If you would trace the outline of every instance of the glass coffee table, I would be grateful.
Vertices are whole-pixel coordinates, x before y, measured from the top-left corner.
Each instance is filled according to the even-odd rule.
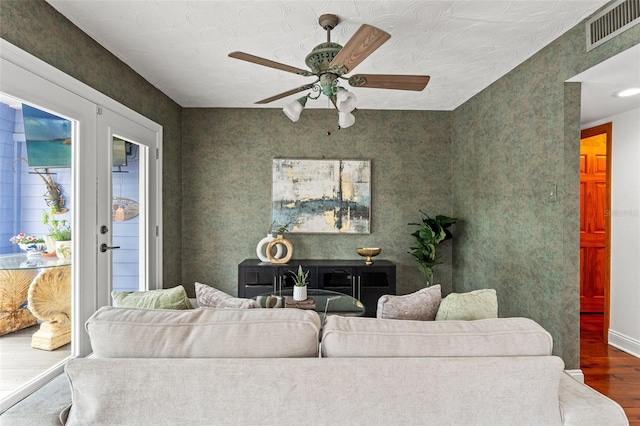
[[[365,312],[365,307],[360,301],[353,297],[342,293],[320,289],[315,289],[307,288],[307,301],[297,302],[293,301],[293,289],[284,289],[259,295],[253,298],[259,303],[262,308],[290,308],[309,309],[314,310],[319,313],[323,322],[327,315],[356,316],[362,316]]]

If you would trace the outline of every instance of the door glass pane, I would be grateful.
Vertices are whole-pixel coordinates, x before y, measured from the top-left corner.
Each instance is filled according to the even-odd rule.
[[[112,242],[114,246],[119,248],[112,250],[112,288],[116,291],[138,291],[146,289],[144,239],[146,234],[145,225],[144,208],[141,208],[141,200],[145,199],[146,190],[145,185],[146,179],[144,178],[146,157],[146,147],[113,135],[112,142],[113,169],[112,186]]]
[[[98,240],[98,306],[113,305],[112,291],[142,291],[158,288],[161,284],[153,270],[156,264],[155,256],[161,252],[155,240],[158,232],[157,223],[157,207],[149,208],[149,205],[156,206],[156,179],[158,149],[156,145],[158,133],[124,116],[104,108],[98,116],[98,145],[100,153],[97,164],[98,179],[97,184],[97,222],[99,231]]]
[[[72,209],[75,202],[72,191],[72,151],[75,122],[43,108],[0,93],[0,362],[0,400],[68,358],[71,353],[72,281],[70,244],[56,253],[56,242],[51,237],[70,241]],[[54,316],[61,312],[64,322]],[[52,333],[43,332],[47,327]]]

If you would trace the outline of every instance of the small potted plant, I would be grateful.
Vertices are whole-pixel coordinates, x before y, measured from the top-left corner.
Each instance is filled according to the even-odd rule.
[[[277,235],[282,236],[287,232],[289,231],[289,226],[292,222],[289,222],[281,226],[276,226],[275,221],[273,221],[271,225],[271,232],[274,233],[274,231]]]
[[[303,301],[307,299],[307,291],[308,279],[309,271],[304,272],[301,265],[299,265],[297,272],[289,271],[293,277],[294,282],[293,295],[293,299],[296,301]]]
[[[46,249],[46,245],[43,239],[32,235],[27,236],[24,232],[10,238],[10,241],[14,244],[18,244],[21,249],[27,253],[27,256],[36,256],[42,254]]]
[[[419,226],[419,228],[411,234],[414,238],[415,245],[411,247],[409,253],[418,261],[420,270],[423,274],[426,280],[427,287],[433,284],[433,266],[443,263],[439,259],[441,258],[441,254],[436,253],[436,246],[440,243],[453,237],[452,233],[447,229],[461,219],[438,215],[434,219],[421,210],[423,216],[421,223],[409,223],[409,225]]]
[[[64,219],[59,220],[54,218],[56,212],[53,206],[49,211],[43,212],[42,219],[42,223],[46,225],[49,229],[49,235],[55,242],[55,251],[57,256],[62,259],[71,258],[71,240],[72,238],[71,227],[68,221]]]

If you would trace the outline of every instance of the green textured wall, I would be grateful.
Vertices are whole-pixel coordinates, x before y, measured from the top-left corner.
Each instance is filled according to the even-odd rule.
[[[266,235],[271,223],[271,178],[273,158],[344,159],[372,159],[372,232],[366,235],[331,235],[287,234],[294,247],[294,259],[358,259],[355,249],[360,246],[379,246],[383,250],[380,257],[397,263],[398,293],[408,293],[424,286],[415,261],[406,252],[412,243],[408,223],[420,219],[420,208],[435,213],[450,214],[451,186],[450,112],[358,110],[356,125],[344,130],[334,130],[329,138],[326,134],[327,127],[337,125],[337,113],[333,110],[306,109],[297,123],[293,123],[278,109],[185,109],[183,143],[183,231],[185,235],[183,257],[183,283],[191,289],[195,280],[219,287],[232,295],[237,293],[237,264],[247,258],[257,258],[255,251],[257,243]],[[448,242],[442,246],[449,264],[436,266],[435,277],[446,290],[451,288],[450,247]]]
[[[166,282],[171,283],[178,281],[181,273],[180,257],[174,254],[181,251],[181,173],[182,162],[181,139],[181,107],[145,80],[74,25],[43,0],[0,0],[0,37],[35,56],[163,126],[163,222],[164,226],[163,244],[165,248],[163,256],[163,274]]]
[[[164,126],[163,198],[165,287],[184,282],[193,296],[193,281],[202,281],[236,294],[236,263],[255,256],[255,246],[270,226],[271,159],[275,157],[372,159],[373,176],[372,234],[368,235],[291,235],[297,258],[357,258],[354,248],[363,245],[381,245],[382,257],[398,263],[398,291],[405,294],[422,286],[415,264],[406,252],[411,242],[407,222],[419,219],[419,209],[462,217],[465,221],[455,226],[456,237],[443,245],[446,263],[434,271],[445,293],[492,286],[498,290],[501,316],[519,315],[536,319],[554,335],[554,353],[563,357],[568,368],[579,368],[578,265],[578,192],[579,85],[563,83],[566,79],[640,42],[640,25],[588,53],[584,52],[584,25],[577,26],[453,112],[409,111],[359,111],[355,126],[326,137],[327,123],[336,123],[335,111],[306,110],[297,124],[290,123],[279,109],[182,109],[41,0],[1,0],[0,5],[0,36]],[[553,203],[546,200],[547,190],[555,183],[559,199]]]
[[[455,291],[467,291],[478,288],[497,288],[500,316],[523,316],[539,321],[554,337],[554,354],[561,356],[569,369],[579,368],[579,157],[580,84],[564,81],[640,41],[640,25],[586,54],[584,24],[580,24],[453,112],[452,141],[453,211],[468,220],[459,226],[453,250],[453,279]],[[552,184],[557,186],[557,202],[549,201]]]

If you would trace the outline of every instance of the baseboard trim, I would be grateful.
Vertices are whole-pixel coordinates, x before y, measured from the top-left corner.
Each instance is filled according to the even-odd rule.
[[[564,370],[566,373],[579,382],[584,384],[584,375],[581,369],[574,369],[572,370]]]
[[[608,343],[613,346],[635,357],[640,358],[640,341],[610,329],[609,328],[608,335]]]

